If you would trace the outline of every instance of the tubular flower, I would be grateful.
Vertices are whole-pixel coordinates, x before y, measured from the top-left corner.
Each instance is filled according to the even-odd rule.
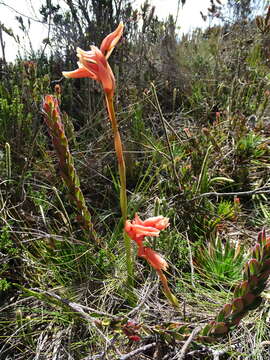
[[[68,72],[63,72],[63,75],[68,78],[79,78],[88,77],[101,82],[104,92],[108,95],[112,97],[114,93],[115,87],[115,80],[114,75],[109,64],[107,60],[122,35],[124,26],[123,23],[120,23],[115,31],[110,34],[102,41],[100,49],[95,46],[91,46],[89,51],[85,51],[77,47],[77,55],[79,59],[78,64],[78,69]]]
[[[138,256],[145,258],[151,266],[157,270],[165,270],[169,266],[164,259],[157,253],[153,250],[147,247],[143,246],[143,241],[146,236],[153,236],[158,237],[161,230],[162,230],[169,226],[169,219],[162,216],[152,217],[142,221],[136,213],[133,221],[127,220],[125,224],[125,231],[131,239],[137,243],[138,247]]]
[[[138,256],[142,257],[143,258],[156,270],[164,270],[166,271],[168,267],[168,264],[164,258],[159,254],[150,248],[142,246],[141,245],[138,249]]]
[[[114,32],[111,33],[104,38],[101,44],[100,48],[101,52],[105,55],[106,59],[108,59],[111,53],[116,45],[120,39],[123,33],[124,26],[122,22],[120,22],[120,23]]]
[[[155,269],[158,275],[163,286],[164,293],[167,298],[173,306],[178,308],[179,304],[175,296],[172,294],[168,285],[168,281],[163,271],[166,271],[168,267],[168,264],[164,258],[159,254],[155,251],[150,248],[143,245],[143,241],[146,236],[159,236],[160,231],[168,227],[169,225],[169,219],[162,216],[152,217],[142,221],[136,213],[134,220],[127,220],[125,224],[125,231],[129,237],[137,243],[138,247],[138,256],[144,258],[149,264],[149,265]]]
[[[127,220],[125,226],[125,230],[128,235],[131,239],[135,241],[139,244],[143,240],[145,236],[159,236],[159,230],[151,227],[141,226],[143,225],[134,224],[131,221]]]
[[[125,230],[129,237],[133,240],[139,245],[137,246],[141,246],[145,236],[154,236],[158,237],[161,230],[165,229],[169,224],[169,219],[162,216],[152,217],[144,221],[141,220],[137,214],[136,213],[134,220],[130,221],[131,220],[127,220],[125,226]]]
[[[142,220],[142,225],[145,226],[149,226],[155,228],[159,230],[163,230],[169,226],[169,219],[165,217],[161,216],[155,216],[157,217],[152,217],[147,219],[143,221]],[[139,218],[138,215],[137,218]],[[140,218],[139,220],[141,221]]]

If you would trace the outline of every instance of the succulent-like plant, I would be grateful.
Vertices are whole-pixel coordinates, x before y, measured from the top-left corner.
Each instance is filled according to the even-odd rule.
[[[196,255],[194,262],[195,267],[198,272],[206,278],[212,279],[216,283],[223,285],[231,285],[235,283],[241,279],[241,271],[244,263],[243,248],[238,244],[233,244],[227,240],[224,243],[219,236],[215,236],[209,240],[208,247],[204,246],[200,247]]]
[[[262,301],[261,293],[265,289],[268,278],[270,274],[270,238],[266,238],[265,230],[262,230],[258,235],[258,240],[251,253],[252,258],[248,261],[244,267],[243,274],[243,280],[234,289],[233,299],[231,303],[225,304],[221,311],[219,312],[214,321],[212,321],[203,328],[200,335],[207,336],[222,336],[226,334],[239,324],[240,320],[250,311],[258,307]]]
[[[85,199],[80,187],[80,181],[75,169],[73,158],[70,152],[67,138],[65,134],[64,127],[59,107],[59,101],[57,97],[50,95],[46,95],[44,99],[43,106],[44,119],[48,127],[59,162],[61,175],[63,180],[69,191],[69,195],[76,207],[79,213],[78,215],[78,219],[84,229],[88,231],[91,238],[97,243],[98,239],[93,227],[91,216],[86,204]]]

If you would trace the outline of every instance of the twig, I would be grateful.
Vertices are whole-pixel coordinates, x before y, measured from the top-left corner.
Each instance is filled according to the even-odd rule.
[[[201,194],[189,200],[190,201],[192,201],[203,197],[214,196],[218,197],[227,196],[239,196],[246,195],[259,194],[263,194],[270,193],[270,189],[269,186],[264,186],[257,189],[252,190],[248,191],[236,192],[226,192],[222,193],[214,192],[210,192]]]
[[[192,252],[188,236],[187,232],[186,234],[186,238],[188,246],[189,254],[189,259],[191,271],[191,283],[194,288],[195,288],[194,277],[194,269],[192,256]]]
[[[62,298],[58,295],[50,291],[44,291],[38,288],[34,288],[30,290],[32,290],[45,295],[52,297],[56,299],[65,305],[69,307],[75,312],[77,313],[84,319],[89,323],[90,323],[93,328],[97,331],[102,338],[103,338],[107,345],[107,347],[113,347],[116,352],[120,355],[122,355],[121,354],[112,343],[110,339],[100,330],[96,324],[97,323],[97,319],[93,317],[92,317],[85,312],[83,310],[80,304],[75,303],[70,301],[67,299]]]
[[[42,20],[36,19],[30,16],[26,15],[23,13],[17,10],[13,7],[9,5],[2,1],[1,0],[0,5],[2,5],[8,8],[14,12],[19,15],[35,22],[36,22],[40,23],[44,25],[44,22]]]
[[[5,49],[5,43],[3,39],[2,33],[2,29],[1,24],[0,22],[0,41],[2,53],[2,58],[3,64],[6,68],[7,62],[6,63]]]
[[[213,360],[219,360],[220,358],[220,356],[224,355],[226,352],[227,351],[221,350],[213,350],[212,352],[213,356]]]
[[[180,4],[181,0],[178,0],[177,9],[174,23],[176,27],[176,25],[178,20],[180,8]],[[183,3],[182,1],[182,5],[183,7]]]
[[[178,353],[171,359],[174,360],[184,360],[184,358],[189,346],[201,329],[201,326],[195,328],[192,332],[187,340],[182,347],[180,353]]]
[[[52,297],[56,299],[62,303],[69,306],[70,307],[76,312],[78,312],[83,315],[85,314],[87,316],[87,320],[90,319],[95,320],[93,321],[97,320],[93,317],[92,317],[83,311],[82,309],[90,311],[100,315],[106,316],[111,318],[118,319],[119,317],[112,315],[108,314],[108,313],[97,310],[84,305],[79,304],[74,302],[69,301],[68,299],[62,298],[58,295],[50,291],[44,291],[38,288],[34,288],[30,290],[32,290]]]
[[[132,357],[145,351],[151,349],[156,346],[156,342],[150,344],[148,344],[136,349],[135,350],[130,352],[130,353],[123,355],[118,359],[120,360],[126,360],[131,358]]]
[[[43,56],[45,52],[46,48],[49,43],[51,29],[52,21],[52,17],[50,13],[49,18],[48,27],[47,38],[47,39],[45,43],[41,53],[40,56],[39,60],[40,62],[44,60],[42,60],[43,58]]]
[[[141,302],[126,315],[127,319],[135,315],[134,314],[138,312],[143,306],[152,293],[157,288],[158,284],[155,284],[153,287],[152,284],[149,284],[147,290],[146,289],[145,294],[143,294]]]
[[[203,355],[201,354],[205,353],[203,354],[208,353],[213,355],[213,360],[218,360],[220,356],[225,355],[228,350],[228,348],[226,348],[223,350],[214,350],[208,347],[201,345],[201,349],[195,350],[188,353],[186,354],[191,357],[198,355]]]

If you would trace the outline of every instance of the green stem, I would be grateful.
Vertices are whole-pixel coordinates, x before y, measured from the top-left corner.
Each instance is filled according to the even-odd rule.
[[[113,101],[113,97],[106,94],[106,103],[109,116],[112,126],[114,140],[114,144],[118,163],[118,167],[120,180],[120,204],[123,222],[125,224],[127,217],[127,204],[126,181],[126,169],[121,138],[119,133],[117,120],[115,114],[114,106]],[[131,248],[131,241],[127,234],[126,234],[124,230],[124,241],[126,253],[126,262],[128,278],[128,283],[131,287],[133,283],[133,266]]]
[[[6,169],[7,179],[10,180],[11,180],[11,155],[10,144],[8,143],[6,143],[5,146],[6,163]]]
[[[163,290],[165,295],[169,301],[175,308],[179,308],[179,303],[177,299],[172,293],[168,285],[168,281],[166,277],[162,271],[163,270],[156,270],[159,276],[160,280],[161,281],[163,286]]]

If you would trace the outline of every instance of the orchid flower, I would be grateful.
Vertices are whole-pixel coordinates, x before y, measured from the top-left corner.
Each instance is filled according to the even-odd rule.
[[[173,306],[177,307],[179,306],[178,302],[176,298],[171,292],[169,288],[167,279],[163,272],[167,270],[168,264],[162,256],[152,249],[143,245],[144,238],[147,236],[151,236],[158,237],[161,230],[166,229],[169,225],[169,219],[165,217],[161,216],[152,217],[145,220],[141,220],[137,213],[133,221],[127,220],[125,224],[125,231],[129,237],[137,243],[138,247],[138,256],[143,258],[155,269],[158,274],[163,286],[164,293]]]
[[[100,49],[95,46],[90,46],[91,51],[85,51],[77,47],[77,55],[79,59],[78,63],[78,69],[68,72],[63,72],[64,77],[71,78],[82,78],[86,77],[91,78],[98,81],[102,84],[104,91],[108,96],[113,97],[114,92],[115,88],[115,80],[114,75],[108,62],[108,59],[114,48],[122,35],[124,26],[123,23],[120,23],[115,31],[105,37],[101,44]]]
[[[138,248],[138,256],[139,256],[146,259],[149,264],[156,270],[159,271],[163,270],[166,271],[168,267],[168,264],[164,258],[159,254],[155,251],[148,247],[146,247],[142,246]]]
[[[106,36],[102,42],[100,48],[93,46],[90,47],[90,51],[85,51],[77,47],[78,65],[78,69],[68,72],[63,72],[63,75],[68,78],[90,78],[100,82],[104,90],[108,114],[111,122],[114,140],[114,145],[118,163],[120,183],[120,204],[123,221],[125,224],[127,217],[127,205],[126,182],[126,170],[122,144],[120,135],[119,133],[117,120],[114,108],[113,100],[115,89],[115,78],[111,68],[108,62],[109,57],[122,35],[124,27],[122,21],[118,26],[115,31]],[[131,251],[131,243],[130,239],[124,231],[124,239],[126,251],[126,259],[128,278],[128,284],[131,285],[133,281],[133,267]]]

